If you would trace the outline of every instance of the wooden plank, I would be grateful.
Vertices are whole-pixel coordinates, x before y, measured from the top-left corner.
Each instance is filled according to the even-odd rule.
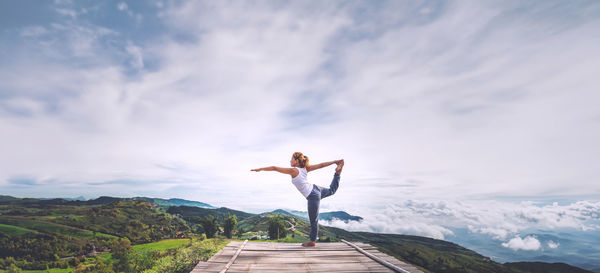
[[[220,272],[225,265],[225,263],[214,263],[204,262],[200,262],[191,272],[191,273],[208,272]]]
[[[233,272],[394,272],[389,269],[375,262],[362,264],[363,263],[343,264],[236,264],[232,265],[228,271],[228,273]]]
[[[358,251],[364,254],[370,258],[378,262],[391,269],[395,272],[404,273],[412,273],[408,271],[383,259],[376,256],[368,252],[363,250],[359,247],[345,240],[341,241],[353,247]]]
[[[277,257],[238,257],[236,260],[236,264],[286,264],[308,264],[331,263],[335,264],[352,263],[361,263],[369,261],[369,258],[363,256],[361,257],[344,257],[334,258],[312,257],[289,257],[285,258]]]
[[[288,257],[319,257],[324,256],[328,257],[343,256],[363,256],[362,254],[356,251],[339,250],[337,251],[318,252],[316,251],[298,251],[294,252],[290,251],[243,251],[239,256],[267,256]]]
[[[320,243],[315,247],[303,247],[298,243],[247,242],[233,241],[206,262],[200,262],[192,272],[220,272],[235,273],[266,272],[289,272],[293,273],[316,272],[320,273],[331,272],[346,272],[350,273],[367,272],[389,273],[394,271],[371,258],[347,243]],[[356,242],[356,246],[360,247],[366,253],[389,264],[403,268],[412,273],[422,272],[415,267],[398,260],[393,257],[379,251],[374,247],[364,243]],[[229,268],[224,269],[229,262]]]
[[[240,253],[243,249],[246,244],[247,244],[248,240],[245,240],[241,246],[238,249],[234,255],[221,271],[218,273],[225,273],[229,268],[235,261],[237,257],[238,257]]]
[[[351,249],[350,247],[346,246],[335,246],[319,244],[315,247],[303,247],[299,245],[288,246],[284,246],[262,245],[249,245],[244,248],[247,250],[295,250],[293,251],[300,250],[314,251],[325,250],[334,250],[347,249]]]
[[[410,272],[422,272],[421,270],[414,266],[399,260],[394,257],[378,251],[374,251],[367,251],[385,260]]]

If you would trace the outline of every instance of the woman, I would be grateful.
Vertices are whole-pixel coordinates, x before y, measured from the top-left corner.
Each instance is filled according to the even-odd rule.
[[[309,158],[300,152],[294,152],[290,161],[291,168],[284,168],[275,166],[253,169],[250,171],[275,171],[290,175],[292,179],[292,182],[300,192],[308,201],[308,211],[311,228],[310,233],[310,241],[302,244],[302,246],[316,246],[316,240],[318,232],[318,217],[320,200],[335,193],[339,185],[340,176],[344,163],[343,159],[326,162],[314,165],[309,165]],[[334,176],[329,188],[321,187],[307,182],[307,173],[333,164],[337,164]]]

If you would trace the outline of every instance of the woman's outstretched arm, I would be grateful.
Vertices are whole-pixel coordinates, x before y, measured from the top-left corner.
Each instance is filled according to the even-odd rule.
[[[269,166],[271,167],[267,167],[254,169],[250,170],[253,171],[257,172],[264,171],[276,171],[284,174],[288,174],[292,176],[293,177],[297,175],[298,174],[298,170],[295,168],[285,168],[274,166]]]
[[[319,169],[325,167],[326,167],[333,164],[338,164],[343,160],[341,159],[339,160],[337,160],[325,162],[313,165],[310,165],[306,168],[308,172]]]

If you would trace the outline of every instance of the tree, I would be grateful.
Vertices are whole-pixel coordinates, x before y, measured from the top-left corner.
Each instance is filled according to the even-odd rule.
[[[225,236],[228,238],[232,238],[232,231],[236,229],[238,224],[237,220],[237,216],[234,214],[235,215],[228,214],[228,216],[226,220],[225,219],[224,230]]]
[[[13,263],[11,263],[11,264],[8,268],[6,272],[9,273],[19,273],[23,271]]]
[[[153,265],[155,261],[156,257],[153,256],[153,252],[151,251],[142,251],[144,252],[136,253],[135,252],[131,255],[131,259],[133,266],[134,270],[132,271],[137,272],[142,272],[148,269],[152,268]]]
[[[207,238],[214,238],[219,227],[217,221],[217,220],[214,216],[210,215],[207,215],[202,221],[202,225]]]
[[[241,226],[238,230],[238,234],[237,234],[240,239],[241,237],[245,231]]]
[[[77,266],[78,267],[74,269],[73,273],[114,273],[116,272],[112,269],[112,265],[107,265],[102,261],[104,260],[96,258],[96,262],[94,265],[90,265],[86,266],[82,263]]]
[[[116,271],[129,272],[133,272],[132,264],[130,262],[132,252],[130,240],[121,238],[117,239],[119,240],[115,239],[111,242],[111,248],[112,258],[120,260],[115,264]]]
[[[268,222],[269,222],[268,232],[270,239],[275,240],[286,237],[287,233],[287,231],[285,228],[285,222],[283,218],[279,215],[275,215],[277,216],[270,217]]]

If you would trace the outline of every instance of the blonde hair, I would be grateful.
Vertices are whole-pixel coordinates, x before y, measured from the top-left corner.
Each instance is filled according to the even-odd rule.
[[[292,157],[298,161],[301,168],[307,168],[309,165],[309,158],[301,153],[302,152],[295,152]]]

